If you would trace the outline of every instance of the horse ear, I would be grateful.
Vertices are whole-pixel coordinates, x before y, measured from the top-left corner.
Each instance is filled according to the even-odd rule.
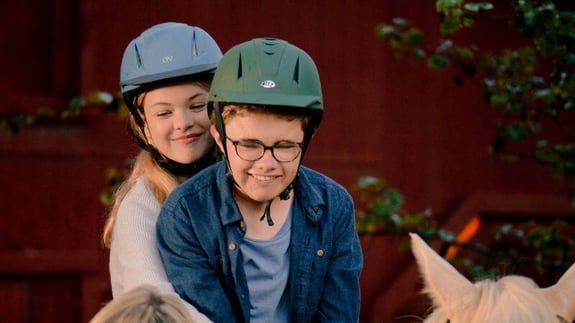
[[[477,302],[479,295],[477,290],[474,285],[461,274],[446,260],[440,256],[424,241],[417,234],[409,233],[412,244],[412,251],[416,259],[419,268],[424,280],[425,287],[425,291],[432,299],[436,306],[443,309],[447,315],[451,315],[460,311],[462,307],[466,307]]]
[[[555,285],[541,289],[542,293],[545,298],[558,306],[559,314],[560,315],[569,322],[575,321],[575,262],[563,275]]]

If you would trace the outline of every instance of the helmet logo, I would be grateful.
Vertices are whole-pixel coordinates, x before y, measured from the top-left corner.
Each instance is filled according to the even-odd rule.
[[[270,80],[265,80],[260,83],[260,85],[264,88],[273,88],[277,85],[276,84],[274,81]]]

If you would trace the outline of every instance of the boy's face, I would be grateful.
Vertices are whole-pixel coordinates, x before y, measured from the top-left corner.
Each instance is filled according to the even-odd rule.
[[[227,157],[235,180],[244,194],[256,201],[265,202],[278,196],[295,178],[301,158],[301,149],[296,144],[303,142],[304,134],[301,120],[282,120],[275,115],[252,112],[233,116],[226,121],[225,125],[227,140],[222,142],[218,132],[214,126],[210,129],[220,148],[225,144],[227,149]],[[268,148],[260,159],[253,161],[248,161],[239,157],[232,141],[236,142],[248,149],[254,145],[262,144],[269,147],[274,146],[276,157],[282,157],[290,154],[289,149],[295,149],[294,157],[298,153],[296,158],[287,162],[280,162],[273,157],[271,152]],[[241,151],[243,147],[237,147]]]

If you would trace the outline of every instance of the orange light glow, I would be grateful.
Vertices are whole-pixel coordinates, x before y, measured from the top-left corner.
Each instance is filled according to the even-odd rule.
[[[471,219],[465,226],[457,235],[456,240],[459,244],[463,244],[468,242],[476,235],[479,230],[481,223],[480,215],[476,214]],[[445,259],[451,259],[456,255],[460,248],[456,246],[452,245],[448,249],[445,255]]]

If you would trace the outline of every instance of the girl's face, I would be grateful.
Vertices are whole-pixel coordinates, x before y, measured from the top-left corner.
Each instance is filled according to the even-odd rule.
[[[225,123],[226,134],[227,138],[226,142],[222,142],[217,129],[212,125],[211,132],[220,148],[225,144],[227,149],[227,154],[233,177],[243,193],[253,200],[261,202],[265,202],[278,196],[294,179],[297,174],[299,163],[301,159],[301,152],[294,160],[287,162],[280,162],[275,159],[269,149],[265,150],[263,156],[255,161],[247,161],[242,159],[237,155],[235,147],[231,140],[248,145],[261,143],[266,146],[286,147],[303,141],[304,134],[301,120],[293,120],[289,121],[270,114],[248,112],[231,117]],[[277,156],[281,156],[281,152],[275,151]]]
[[[146,135],[148,140],[161,154],[174,161],[186,164],[195,162],[213,150],[214,142],[209,132],[210,124],[207,111],[208,92],[194,83],[177,84],[152,90],[144,94],[143,105]]]

